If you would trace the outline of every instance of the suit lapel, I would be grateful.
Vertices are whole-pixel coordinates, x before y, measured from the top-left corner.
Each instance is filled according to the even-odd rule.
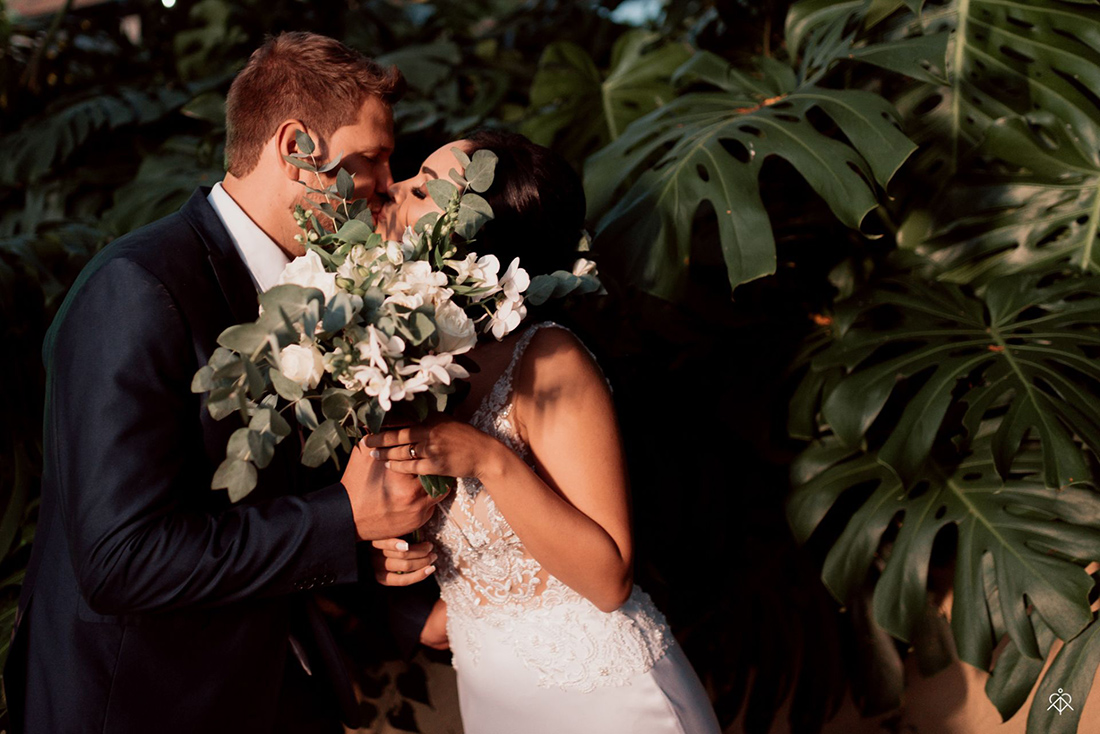
[[[207,199],[210,189],[206,187],[199,187],[181,210],[181,214],[205,244],[210,262],[233,316],[234,324],[254,321],[258,315],[258,303],[256,289],[248,270],[237,251],[231,237]]]

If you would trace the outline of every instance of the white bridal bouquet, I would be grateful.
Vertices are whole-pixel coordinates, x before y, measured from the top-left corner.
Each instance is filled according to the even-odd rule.
[[[232,326],[219,335],[217,350],[193,378],[192,392],[207,393],[206,407],[217,421],[237,412],[244,423],[228,440],[226,457],[213,476],[212,489],[226,489],[235,502],[255,488],[258,470],[271,462],[276,446],[293,431],[284,414],[291,410],[304,438],[300,461],[314,468],[330,458],[339,465],[338,448],[347,454],[365,431],[379,432],[387,415],[401,406],[406,419],[423,420],[432,412],[444,412],[459,380],[470,376],[456,358],[475,347],[480,332],[500,339],[517,328],[527,313],[527,304],[538,305],[553,297],[597,291],[601,286],[589,261],[579,261],[573,273],[562,271],[530,278],[516,257],[505,269],[494,255],[480,256],[470,248],[478,229],[494,215],[482,195],[492,183],[497,157],[484,149],[468,157],[458,148],[452,150],[466,170],[428,183],[428,192],[443,212],[426,215],[398,241],[385,241],[373,229],[366,201],[350,201],[354,178],[341,168],[333,185],[325,186],[320,176],[336,167],[337,161],[319,165],[310,136],[298,132],[299,152],[287,160],[316,175],[317,187],[305,187],[322,201],[310,212],[299,206],[295,214],[307,252],[287,265],[276,286],[260,295],[260,316],[256,321]],[[449,488],[453,478],[420,477],[425,489],[434,496]]]

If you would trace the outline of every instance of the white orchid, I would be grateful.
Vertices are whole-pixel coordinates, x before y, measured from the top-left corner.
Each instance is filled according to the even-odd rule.
[[[511,300],[506,297],[499,302],[496,310],[489,317],[489,330],[498,341],[516,329],[526,315],[527,309],[521,296],[518,300]]]
[[[460,365],[454,362],[454,357],[450,354],[435,355],[429,354],[420,358],[419,363],[407,365],[400,371],[404,375],[414,375],[426,384],[439,383],[450,386],[453,378],[464,379],[469,377],[468,371]]]
[[[388,358],[400,357],[405,351],[405,341],[398,336],[389,336],[371,324],[367,326],[368,339],[357,344],[360,359],[385,373],[389,371],[389,363]]]
[[[499,269],[499,260],[493,255],[486,255],[479,258],[476,253],[469,253],[464,260],[449,260],[444,263],[457,273],[453,281],[457,284],[465,284],[469,281],[476,281],[479,286],[493,288],[497,286]]]
[[[530,284],[530,278],[526,270],[520,267],[520,260],[518,257],[513,259],[503,276],[500,277],[499,286],[504,293],[507,301],[512,302],[521,302],[522,298],[520,294],[528,288]]]
[[[377,371],[363,371],[361,375],[367,379],[360,378],[364,383],[363,391],[368,395],[377,399],[380,407],[387,412],[392,409],[393,402],[398,402],[406,398],[406,390],[403,381],[390,374],[384,375]]]

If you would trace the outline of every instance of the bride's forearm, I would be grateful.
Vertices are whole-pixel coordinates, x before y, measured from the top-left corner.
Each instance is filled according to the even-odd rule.
[[[586,598],[603,611],[610,612],[621,606],[630,595],[633,580],[631,564],[613,538],[602,526],[566,501],[517,455],[502,443],[499,448],[487,454],[480,480],[501,512],[533,558],[551,574]]]

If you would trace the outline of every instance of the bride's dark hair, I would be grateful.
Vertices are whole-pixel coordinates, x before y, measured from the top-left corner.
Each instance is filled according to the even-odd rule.
[[[570,269],[577,256],[577,246],[583,230],[586,204],[580,177],[560,155],[515,133],[484,129],[463,138],[471,144],[470,154],[479,149],[489,149],[498,156],[494,182],[483,195],[493,209],[494,219],[487,223],[477,235],[473,247],[480,254],[495,254],[504,269],[516,257],[520,257],[522,266],[532,275]]]

